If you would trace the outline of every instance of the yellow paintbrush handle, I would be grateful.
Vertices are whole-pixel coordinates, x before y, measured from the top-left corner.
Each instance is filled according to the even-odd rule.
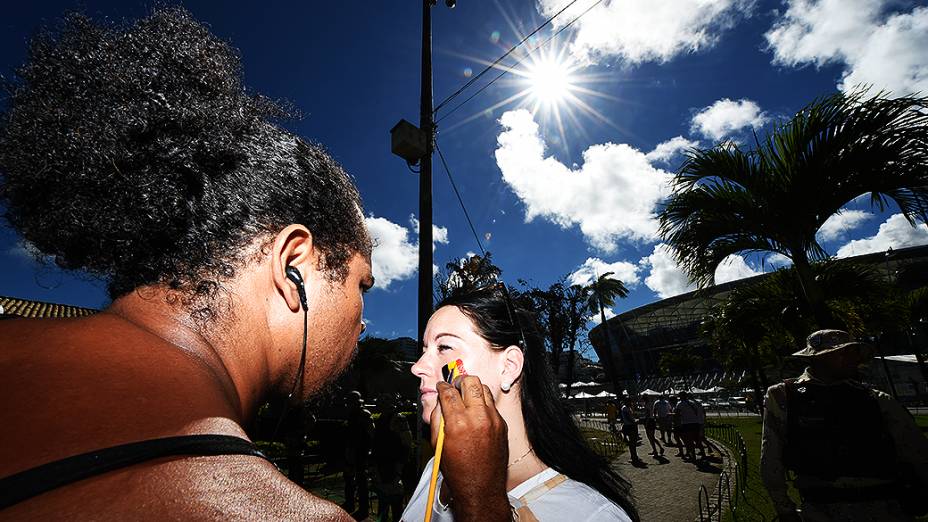
[[[444,435],[444,420],[442,416],[440,420],[439,432],[436,445],[434,457],[433,466],[426,506],[426,512],[424,522],[430,522],[432,517],[434,500],[435,498],[437,481],[443,445]]]

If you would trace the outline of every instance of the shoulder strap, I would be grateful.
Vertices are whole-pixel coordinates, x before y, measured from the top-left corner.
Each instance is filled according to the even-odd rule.
[[[0,510],[32,497],[74,482],[122,468],[163,457],[184,455],[190,456],[244,455],[267,458],[253,443],[238,437],[222,435],[187,435],[154,439],[115,446],[70,457],[38,466],[0,479]]]
[[[516,498],[513,506],[518,522],[538,522],[538,520],[534,515],[528,505],[529,503],[534,501],[549,491],[567,480],[567,476],[559,472],[557,475],[536,486],[517,499]]]

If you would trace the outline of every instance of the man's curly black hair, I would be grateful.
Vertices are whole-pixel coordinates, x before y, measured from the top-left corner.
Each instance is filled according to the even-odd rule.
[[[370,254],[371,244],[364,224],[360,195],[347,173],[321,148],[287,132],[272,122],[290,115],[278,104],[244,90],[239,53],[180,8],[161,8],[137,22],[103,26],[80,14],[67,15],[55,29],[44,29],[33,38],[27,63],[16,70],[16,80],[6,83],[9,104],[0,113],[0,201],[6,208],[5,219],[30,242],[64,268],[84,270],[106,280],[112,299],[145,285],[162,284],[186,293],[192,298],[213,296],[245,259],[244,247],[262,235],[271,236],[292,222],[307,225],[332,279],[345,280],[348,261],[354,253]]]

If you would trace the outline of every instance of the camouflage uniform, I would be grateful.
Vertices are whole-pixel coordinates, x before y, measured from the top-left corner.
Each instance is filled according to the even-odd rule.
[[[889,396],[850,380],[826,384],[812,375],[809,368],[796,380],[771,386],[767,391],[761,455],[761,474],[778,514],[796,513],[796,506],[787,494],[786,469],[796,472],[794,484],[803,497],[801,515],[803,522],[832,521],[877,521],[886,522],[911,520],[894,497],[896,480],[878,472],[869,476],[865,473],[843,473],[839,470],[851,470],[862,461],[868,461],[860,467],[878,470],[882,461],[883,467],[897,471],[899,464],[908,464],[924,484],[928,484],[928,441],[918,428],[909,412]],[[809,468],[789,459],[791,451],[787,442],[790,423],[787,405],[795,394],[809,393],[812,389],[825,390],[841,385],[840,392],[850,391],[872,399],[863,403],[871,403],[881,418],[873,419],[878,414],[866,415],[866,407],[847,396],[848,407],[860,406],[859,415],[848,420],[855,423],[849,438],[859,436],[854,430],[868,430],[885,434],[884,441],[855,450],[853,458],[846,460],[839,458],[829,466],[826,460]],[[840,446],[842,435],[834,433],[828,440],[792,441],[792,445],[818,445],[824,455],[835,455],[833,446]]]

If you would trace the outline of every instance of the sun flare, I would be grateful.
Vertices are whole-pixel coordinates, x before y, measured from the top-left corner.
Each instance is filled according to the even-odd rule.
[[[530,65],[526,71],[526,81],[533,97],[539,102],[550,105],[562,102],[568,97],[573,87],[571,73],[572,67],[567,63],[546,57]]]

